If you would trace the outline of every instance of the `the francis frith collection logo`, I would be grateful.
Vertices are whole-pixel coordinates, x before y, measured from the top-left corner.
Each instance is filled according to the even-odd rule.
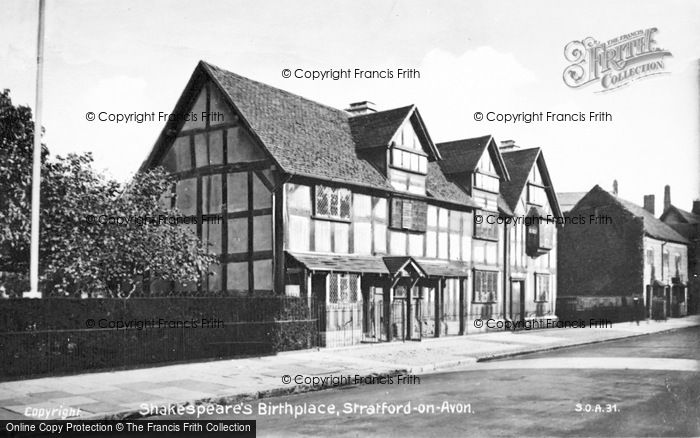
[[[580,40],[572,41],[565,46],[565,54],[566,60],[572,63],[564,70],[563,79],[566,85],[572,88],[578,88],[593,84],[599,84],[600,88],[597,92],[611,91],[627,85],[636,80],[654,75],[669,73],[665,70],[664,57],[673,55],[667,50],[658,47],[654,38],[658,28],[650,28],[622,35],[604,42],[600,42],[591,37]]]

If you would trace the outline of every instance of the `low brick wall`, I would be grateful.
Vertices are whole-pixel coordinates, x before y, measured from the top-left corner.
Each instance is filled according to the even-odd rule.
[[[593,297],[558,297],[556,306],[559,319],[563,321],[583,320],[588,322],[592,319],[597,320],[606,320],[612,322],[618,322],[635,321],[635,316],[640,320],[645,319],[645,311],[642,302],[635,308],[631,297],[611,296],[595,296]]]

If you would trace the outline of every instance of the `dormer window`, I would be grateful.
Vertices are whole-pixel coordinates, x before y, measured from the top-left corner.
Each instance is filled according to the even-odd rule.
[[[413,150],[407,150],[394,146],[391,151],[391,165],[394,167],[413,172],[423,174],[427,174],[427,156],[421,152]]]
[[[498,193],[499,191],[499,181],[498,177],[477,172],[474,175],[474,187],[483,190],[491,192]]]
[[[479,161],[475,172],[473,175],[473,187],[482,190],[497,193],[499,192],[499,178],[494,166],[487,153],[485,153]]]
[[[408,171],[423,174],[427,174],[427,155],[423,150],[419,139],[409,123],[403,125],[394,138],[394,142],[391,151],[391,166]]]
[[[543,187],[533,184],[528,184],[528,203],[540,206],[544,206],[546,204],[547,200],[545,189]]]

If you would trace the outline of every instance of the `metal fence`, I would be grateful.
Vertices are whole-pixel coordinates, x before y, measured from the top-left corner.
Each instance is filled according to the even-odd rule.
[[[273,354],[279,351],[309,348],[318,346],[317,322],[304,299],[288,297],[186,298],[92,299],[51,298],[36,300],[12,299],[0,300],[0,351],[3,356],[0,379],[18,378],[46,374],[59,374],[98,369],[109,369],[196,360],[226,358],[249,355]]]

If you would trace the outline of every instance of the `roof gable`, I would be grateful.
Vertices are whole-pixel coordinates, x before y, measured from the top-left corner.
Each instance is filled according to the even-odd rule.
[[[604,199],[620,207],[634,216],[642,219],[643,226],[645,235],[661,240],[665,240],[679,243],[688,244],[688,240],[642,207],[619,197],[603,189],[597,184],[580,200],[572,211],[572,214],[588,201],[596,199]],[[600,202],[593,201],[592,204],[600,204]]]
[[[399,143],[398,137],[401,131],[405,126],[412,130],[420,142],[422,147],[432,161],[440,158],[439,153],[426,130],[422,119],[415,105],[350,117],[348,121],[357,150],[364,150],[379,147],[388,147],[395,143]]]
[[[413,105],[399,108],[354,116],[349,118],[349,125],[358,150],[368,149],[376,147],[387,147],[396,133],[404,122],[412,113]]]
[[[681,209],[671,204],[663,213],[659,219],[666,223],[672,223],[668,219],[670,215],[674,218],[677,218],[677,222],[681,223],[690,224],[700,224],[700,216],[690,212]]]
[[[527,149],[518,149],[502,152],[502,156],[510,175],[510,181],[502,182],[501,189],[504,198],[510,208],[514,211],[519,201],[525,192],[531,174],[533,170],[539,172],[551,209],[555,216],[562,216],[561,209],[544,158],[543,154],[540,148],[529,148]]]
[[[495,141],[491,135],[473,138],[441,143],[436,145],[443,159],[439,162],[440,166],[444,173],[448,174],[471,173],[475,171],[482,157],[488,152],[490,158],[495,166],[497,174],[505,181],[510,179],[509,173],[497,146]]]
[[[200,60],[172,113],[186,113],[193,107],[202,86],[208,83],[221,94],[221,101],[216,105],[223,106],[248,133],[254,142],[279,169],[285,173],[344,184],[394,191],[383,171],[357,153],[375,144],[388,146],[396,133],[404,123],[409,123],[424,146],[430,150],[430,160],[440,160],[440,153],[432,141],[419,112],[413,105],[363,116],[352,116],[348,113],[304,98],[285,91],[238,75]],[[427,173],[428,196],[441,201],[471,207],[475,204],[469,195],[447,180],[438,167]],[[183,125],[176,120],[167,122],[149,155],[141,166],[142,170],[159,162]]]

